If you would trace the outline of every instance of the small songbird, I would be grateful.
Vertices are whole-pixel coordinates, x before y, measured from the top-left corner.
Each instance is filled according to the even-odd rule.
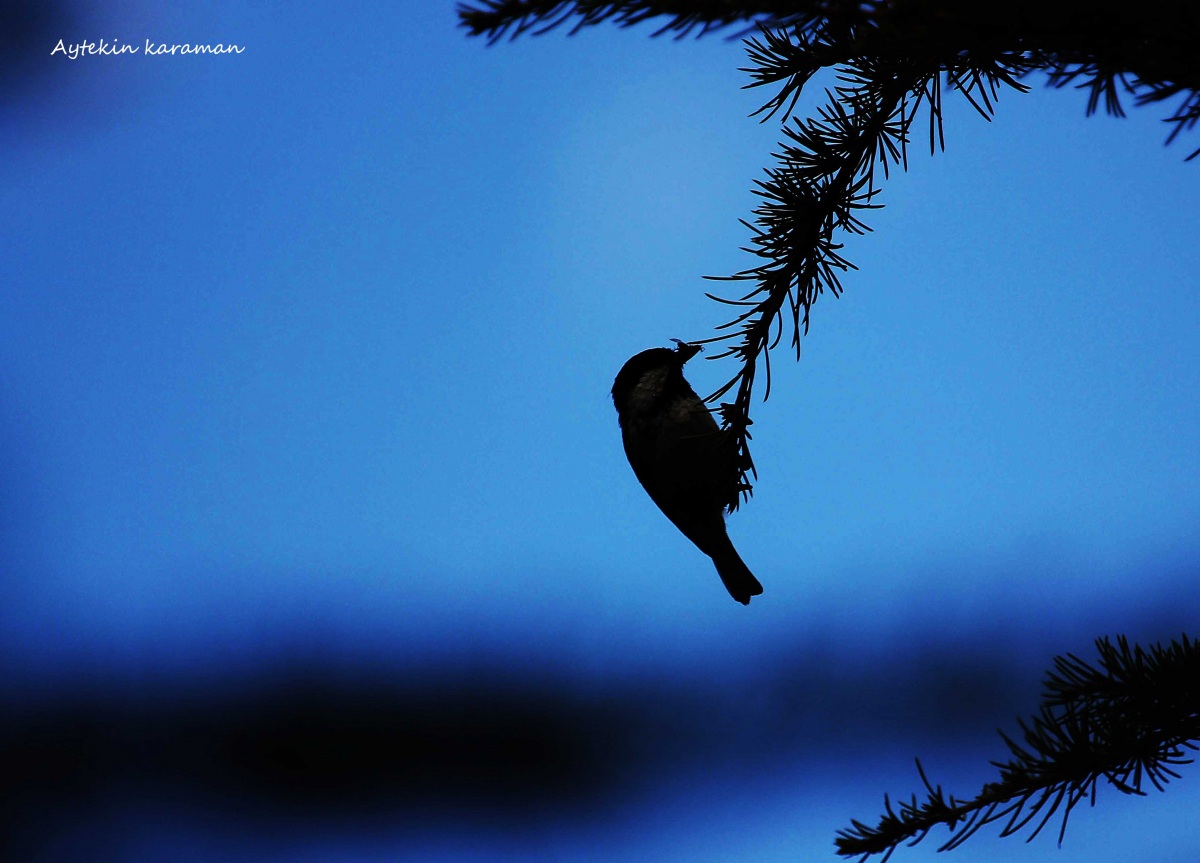
[[[625,452],[637,478],[658,507],[684,535],[713,560],[718,573],[731,597],[745,605],[764,589],[739,556],[726,532],[725,503],[735,497],[739,479],[732,443],[683,376],[683,365],[702,348],[680,342],[676,349],[654,348],[639,353],[626,362],[615,379],[612,395],[622,433]]]

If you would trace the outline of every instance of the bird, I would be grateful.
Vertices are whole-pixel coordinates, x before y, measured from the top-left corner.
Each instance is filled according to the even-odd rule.
[[[636,354],[621,367],[611,390],[626,456],[637,478],[658,508],[700,551],[711,558],[726,589],[735,600],[747,606],[752,596],[760,595],[764,589],[740,557],[728,535],[725,522],[727,501],[735,499],[740,482],[731,434],[721,428],[684,377],[683,365],[703,348],[677,340],[677,348],[652,348]]]

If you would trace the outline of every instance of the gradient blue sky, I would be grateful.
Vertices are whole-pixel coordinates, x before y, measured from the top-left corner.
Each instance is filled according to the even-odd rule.
[[[456,29],[452,4],[124,3],[87,5],[44,32],[8,82],[0,138],[0,217],[6,242],[0,305],[0,462],[5,668],[17,691],[55,690],[86,674],[101,679],[218,677],[299,651],[347,663],[386,661],[408,669],[496,655],[597,686],[657,676],[712,680],[769,662],[785,646],[803,656],[890,656],[1005,631],[1033,676],[1055,651],[1087,652],[1091,637],[1118,631],[1156,640],[1193,624],[1200,501],[1200,292],[1195,139],[1164,149],[1165,127],[1152,112],[1084,119],[1084,95],[1069,91],[1004,92],[992,124],[963,104],[948,110],[945,154],[914,148],[911,172],[887,182],[871,236],[849,239],[845,297],[820,299],[799,365],[777,354],[772,399],[754,409],[755,498],[730,520],[731,535],[767,591],[747,609],[732,603],[704,558],[652,507],[625,464],[608,389],[623,360],[646,347],[706,336],[728,311],[704,298],[701,276],[743,269],[751,183],[769,162],[779,128],[747,119],[763,95],[745,91],[741,45],[718,37],[677,42],[609,27],[488,46]],[[820,793],[786,770],[768,780],[664,781],[663,807],[624,822],[528,841],[424,837],[423,859],[827,859],[833,830],[915,787],[911,748],[838,767],[847,784]],[[1197,794],[1191,776],[1162,800],[1110,800],[1057,851],[1049,837],[1027,847],[980,838],[956,859],[1091,860],[1139,823],[1145,859],[1181,860],[1189,830],[1172,820]],[[394,846],[337,836],[249,850],[230,842],[192,859],[388,860]],[[51,58],[54,42],[104,39],[238,43],[241,56]],[[729,792],[756,814],[716,840],[671,814],[717,812]],[[698,391],[710,392],[734,367],[695,359],[687,370]],[[126,859],[155,859],[153,833],[130,845]],[[932,843],[894,859],[930,859]]]

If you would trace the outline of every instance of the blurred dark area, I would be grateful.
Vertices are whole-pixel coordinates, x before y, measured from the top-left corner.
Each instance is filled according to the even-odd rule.
[[[0,104],[37,94],[52,76],[48,73],[57,67],[47,61],[60,38],[70,45],[84,31],[85,17],[77,7],[62,0],[0,0]]]
[[[279,663],[249,675],[193,684],[181,679],[76,684],[28,700],[8,691],[0,703],[0,842],[14,861],[122,860],[117,826],[147,805],[169,801],[176,811],[202,822],[237,823],[248,832],[280,829],[426,829],[449,822],[457,829],[517,830],[611,815],[681,775],[802,777],[814,763],[868,758],[881,751],[903,750],[905,759],[956,750],[981,763],[1002,753],[992,731],[1033,710],[1049,655],[1031,659],[1029,634],[1000,625],[952,643],[906,644],[883,656],[846,646],[797,644],[769,667],[736,679],[641,677],[599,685],[514,662],[439,668],[353,668],[311,660]],[[1167,613],[1134,625],[1143,634],[1175,624]],[[1090,638],[1073,645],[1089,656]]]

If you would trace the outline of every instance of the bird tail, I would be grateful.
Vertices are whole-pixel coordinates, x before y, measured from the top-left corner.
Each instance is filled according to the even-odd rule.
[[[711,557],[720,577],[730,595],[737,601],[745,605],[749,604],[751,597],[762,594],[763,590],[762,586],[739,556],[732,543],[727,540]]]

